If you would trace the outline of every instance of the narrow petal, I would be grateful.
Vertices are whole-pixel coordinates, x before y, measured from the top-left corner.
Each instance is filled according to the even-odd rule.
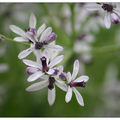
[[[49,67],[51,68],[58,64],[59,63],[64,59],[64,55],[61,55],[55,58],[50,62]]]
[[[23,37],[25,37],[25,32],[20,28],[14,25],[10,25],[9,28],[15,33]]]
[[[26,57],[32,52],[34,48],[32,47],[30,48],[29,48],[25,50],[23,50],[23,51],[19,53],[18,58],[21,59],[22,59]]]
[[[119,9],[115,9],[113,10],[115,14],[116,13],[120,18],[120,10]]]
[[[44,47],[50,49],[55,49],[57,51],[63,51],[63,47],[59,45],[51,45],[49,44]]]
[[[76,77],[78,73],[79,69],[79,61],[77,60],[75,60],[73,67],[72,79],[73,81]]]
[[[30,28],[35,28],[36,26],[36,18],[34,14],[32,13],[30,17],[29,24]]]
[[[75,94],[76,98],[78,102],[81,106],[84,106],[84,102],[82,97],[80,93],[79,94],[78,90],[75,89],[77,88],[72,87],[74,88],[72,88]]]
[[[19,42],[28,42],[28,40],[22,37],[16,37],[12,40]]]
[[[67,79],[68,83],[70,83],[72,79],[71,78],[71,73],[69,71],[67,74]]]
[[[68,88],[65,98],[65,100],[67,103],[71,100],[72,96],[72,89],[69,85]]]
[[[48,27],[42,34],[40,38],[40,42],[41,42],[45,41],[52,32],[52,28],[50,27]]]
[[[27,81],[30,82],[34,81],[41,77],[43,74],[44,76],[44,73],[40,71],[37,72],[33,74],[28,77]]]
[[[48,89],[48,102],[51,107],[53,104],[54,104],[56,95],[55,94],[56,90],[55,92],[55,86],[52,90]]]
[[[23,59],[24,64],[26,64],[28,66],[37,68],[41,69],[43,67],[41,65],[36,62],[35,62],[31,60]]]
[[[53,69],[49,69],[49,72],[48,70],[47,74],[52,75],[55,71]]]
[[[100,5],[99,5],[95,3],[87,3],[89,4],[85,5],[85,8],[89,10],[90,11],[96,11],[100,10]]]
[[[45,80],[40,82],[35,83],[30,86],[26,88],[26,91],[30,91],[28,92],[32,91],[36,91],[48,86],[49,82]]]
[[[108,13],[105,14],[104,23],[107,29],[109,29],[111,25],[110,13],[106,12]]]
[[[62,90],[66,92],[67,90],[67,85],[63,82],[58,80],[57,79],[55,83],[56,85],[57,86]]]
[[[81,76],[75,80],[73,81],[76,82],[82,82],[82,81],[86,82],[90,79],[88,78],[90,77],[83,75]]]
[[[45,30],[46,26],[44,23],[43,25],[38,28],[37,33],[37,37],[39,37],[41,33]]]

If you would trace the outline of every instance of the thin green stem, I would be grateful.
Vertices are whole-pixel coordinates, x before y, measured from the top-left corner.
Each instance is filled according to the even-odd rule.
[[[86,54],[91,53],[89,54],[100,56],[98,55],[103,55],[108,53],[112,53],[115,52],[120,51],[120,45],[109,45],[111,46],[107,46],[96,48],[91,49],[93,50],[82,52],[77,52],[74,54],[79,55]]]
[[[24,45],[29,46],[31,45],[28,43],[22,42],[18,42],[6,37],[7,36],[5,36],[1,34],[0,35],[0,36],[2,40],[6,40],[11,42]]]

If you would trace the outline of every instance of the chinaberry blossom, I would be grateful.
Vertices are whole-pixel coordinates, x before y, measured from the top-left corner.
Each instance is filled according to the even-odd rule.
[[[88,82],[89,77],[87,76],[83,76],[85,75],[78,77],[76,80],[77,73],[78,75],[79,67],[79,61],[77,60],[75,60],[73,68],[73,71],[72,76],[70,72],[67,73],[67,82],[68,80],[67,88],[67,92],[65,98],[65,100],[67,103],[71,100],[72,96],[72,90],[75,94],[76,98],[78,102],[81,106],[84,106],[84,102],[82,96],[81,95],[75,87],[85,87],[87,80]]]
[[[57,68],[55,69],[59,72],[52,74],[54,75],[47,76],[49,75],[43,75],[45,76],[41,77],[41,81],[33,84],[26,89],[26,90],[30,92],[31,91],[36,91],[42,89],[46,87],[48,87],[48,101],[49,105],[53,105],[55,101],[56,96],[56,92],[55,85],[61,89],[61,90],[66,91],[67,90],[67,86],[66,85],[63,81],[59,81],[58,78],[58,77],[61,72],[63,68],[64,67],[60,66]]]
[[[42,51],[38,61],[36,62],[35,62],[31,60],[23,59],[23,61],[27,66],[28,64],[29,68],[27,68],[27,72],[31,74],[28,78],[27,80],[30,82],[37,80],[37,79],[46,74],[49,75],[51,75],[55,73],[56,71],[57,70],[53,67],[62,61],[64,57],[63,55],[57,56],[52,60],[50,62],[50,59],[47,55],[47,51],[44,51],[42,54]]]
[[[107,29],[109,29],[111,25],[111,21],[113,23],[119,23],[120,15],[120,11],[119,4],[107,3],[91,3],[93,4],[89,4],[86,6],[88,10],[96,11],[100,11],[104,13],[104,23]]]
[[[36,28],[36,18],[34,14],[31,14],[29,22],[29,28],[25,29],[25,31],[24,31],[20,28],[14,25],[10,25],[10,29],[15,33],[21,36],[22,37],[18,37],[14,38],[15,41],[24,42],[30,42],[31,45],[30,48],[27,49],[22,51],[18,56],[19,59],[22,59],[26,57],[31,53],[36,50],[40,50],[42,48],[46,48],[44,49],[48,48],[51,49],[55,49],[59,51],[61,51],[64,49],[61,46],[53,44],[51,46],[50,42],[51,43],[56,40],[57,35],[53,32],[52,33],[52,29],[53,28],[49,27],[46,29],[45,30],[46,25],[44,23],[42,26],[41,25],[37,31]]]

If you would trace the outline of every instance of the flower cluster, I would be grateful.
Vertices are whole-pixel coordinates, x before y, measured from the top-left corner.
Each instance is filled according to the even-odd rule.
[[[76,98],[78,102],[81,106],[85,106],[84,105],[83,99],[81,95],[77,90],[76,87],[85,87],[87,80],[88,82],[89,77],[84,75],[77,78],[76,78],[79,71],[79,61],[77,60],[75,60],[73,67],[73,71],[72,76],[70,72],[63,72],[64,68],[62,65],[60,66],[57,65],[64,59],[64,55],[59,55],[59,54],[63,49],[63,47],[55,44],[55,41],[57,37],[57,35],[53,32],[51,27],[46,28],[46,25],[44,24],[38,28],[38,31],[36,28],[36,18],[34,14],[32,13],[29,20],[29,28],[25,29],[25,31],[18,27],[14,25],[10,25],[10,29],[15,33],[19,35],[21,37],[15,37],[14,40],[20,42],[28,42],[30,45],[31,46],[27,49],[22,51],[18,56],[19,59],[22,59],[23,63],[28,66],[27,67],[26,70],[29,76],[27,80],[28,82],[32,82],[37,81],[36,83],[34,83],[28,87],[27,88],[26,90],[29,91],[36,91],[46,87],[48,88],[48,101],[49,105],[53,105],[56,97],[56,93],[55,86],[59,87],[62,90],[66,92],[65,101],[68,102],[71,100],[72,96],[72,90],[75,94]],[[36,61],[25,59],[30,53],[34,53],[35,57],[36,57]],[[39,79],[40,80],[39,83],[37,80]]]

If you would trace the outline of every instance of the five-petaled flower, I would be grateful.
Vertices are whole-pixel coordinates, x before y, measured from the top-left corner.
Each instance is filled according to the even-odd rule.
[[[78,73],[79,69],[79,61],[77,60],[75,60],[73,68],[73,71],[72,76],[70,72],[67,73],[67,79],[68,83],[67,87],[67,91],[66,95],[65,100],[67,103],[71,100],[72,96],[72,90],[75,94],[76,98],[78,102],[81,106],[85,106],[84,105],[83,99],[81,95],[75,87],[85,87],[85,85],[89,78],[88,76],[84,76],[84,75],[79,77],[76,79],[75,79]]]

